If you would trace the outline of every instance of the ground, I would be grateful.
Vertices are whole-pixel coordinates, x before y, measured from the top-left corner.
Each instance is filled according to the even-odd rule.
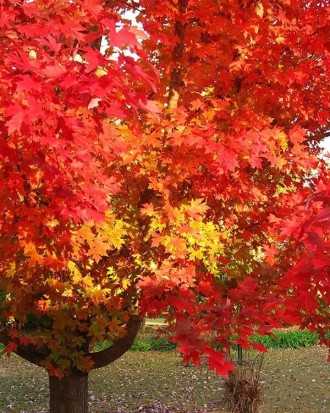
[[[198,369],[181,365],[177,352],[129,352],[119,360],[106,368],[94,371],[90,375],[90,395],[91,413],[129,413],[138,411],[139,406],[154,406],[147,411],[154,413],[171,411],[170,409],[161,411],[160,404],[177,408],[179,413],[189,410],[209,413],[224,412],[221,402],[223,387],[222,379],[207,371],[205,367]],[[264,405],[260,413],[330,413],[330,363],[326,362],[327,351],[323,348],[316,346],[308,349],[290,350],[271,350],[266,355],[262,378],[265,386],[264,395]],[[0,413],[18,412],[40,413],[47,412],[48,398],[48,386],[47,375],[43,370],[28,363],[16,356],[9,358],[3,355],[0,359]]]

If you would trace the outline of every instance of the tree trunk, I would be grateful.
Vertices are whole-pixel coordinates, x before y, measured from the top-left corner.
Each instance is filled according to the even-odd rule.
[[[50,399],[50,413],[88,413],[88,374],[80,372],[71,372],[69,376],[59,379],[49,375]]]

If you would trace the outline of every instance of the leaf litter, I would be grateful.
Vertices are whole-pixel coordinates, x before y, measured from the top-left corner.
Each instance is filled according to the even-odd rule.
[[[129,352],[123,357],[107,367],[90,372],[89,394],[90,413],[224,413],[223,394],[223,379],[208,371],[205,366],[198,369],[182,364],[176,352]],[[330,365],[326,361],[326,349],[316,346],[311,348],[295,350],[290,349],[270,350],[266,355],[262,375],[265,388],[261,413],[328,413],[330,409]],[[8,359],[3,356],[0,360],[0,413],[48,413],[48,384],[47,373],[14,355]]]

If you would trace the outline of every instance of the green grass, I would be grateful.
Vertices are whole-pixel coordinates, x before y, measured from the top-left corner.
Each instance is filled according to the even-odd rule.
[[[307,330],[297,330],[295,331],[277,332],[272,336],[266,336],[254,335],[250,340],[256,343],[262,344],[268,349],[284,349],[288,348],[293,349],[303,348],[318,344],[319,340],[317,333],[313,333]]]
[[[169,341],[165,338],[164,337],[156,338],[150,337],[147,337],[143,338],[139,338],[136,340],[131,348],[131,351],[167,351],[174,350],[177,346],[176,344]]]
[[[256,335],[252,336],[251,341],[263,345],[268,349],[293,349],[306,348],[318,344],[319,340],[317,333],[312,333],[307,330],[293,330],[291,331],[281,331],[275,332],[274,336],[266,336]],[[137,338],[130,350],[133,351],[143,352],[150,351],[169,351],[173,350],[177,347],[176,344],[171,342],[163,337],[157,337],[155,332],[150,330],[141,333]],[[96,345],[94,350],[99,351],[109,346],[109,341]],[[0,357],[4,351],[4,346],[0,343]]]
[[[306,348],[318,344],[319,340],[317,333],[312,333],[306,330],[293,330],[291,331],[279,331],[274,333],[274,336],[267,336],[255,335],[251,337],[251,341],[263,345],[268,349],[291,349]],[[158,338],[154,336],[150,333],[143,333],[137,337],[137,338],[130,351],[166,351],[176,349],[176,344],[169,341],[163,337]]]
[[[166,338],[162,337],[157,338],[150,336],[146,334],[142,334],[135,341],[129,351],[137,352],[156,351],[167,351],[174,350],[177,346],[176,344],[169,341]],[[96,344],[94,347],[94,351],[100,351],[110,346],[111,342],[106,341],[105,342]]]

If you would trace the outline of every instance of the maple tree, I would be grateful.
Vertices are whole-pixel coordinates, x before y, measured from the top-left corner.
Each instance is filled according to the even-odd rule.
[[[226,357],[233,343],[264,350],[248,340],[253,332],[268,334],[273,327],[295,322],[324,334],[329,329],[328,195],[325,161],[317,157],[317,144],[329,131],[329,55],[329,9],[326,2],[291,0],[228,0],[118,1],[84,0],[64,1],[46,0],[22,1],[0,0],[1,147],[1,210],[0,337],[7,349],[47,369],[50,376],[51,412],[87,412],[87,371],[109,364],[130,349],[144,317],[164,316],[168,323],[167,331],[186,360],[198,365],[203,356],[211,368],[224,375],[233,367]],[[137,12],[138,27],[125,17],[125,11]],[[93,353],[94,345],[109,339],[111,346]],[[102,38],[107,39],[107,46],[101,47]]]

